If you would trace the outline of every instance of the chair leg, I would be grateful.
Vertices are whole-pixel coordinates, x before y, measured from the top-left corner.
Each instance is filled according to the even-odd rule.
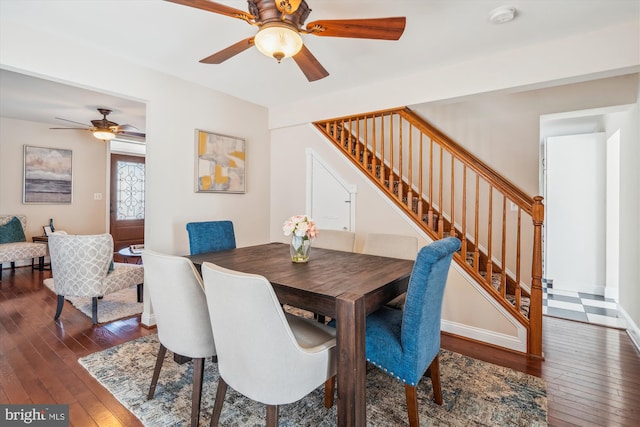
[[[44,271],[44,256],[40,256],[42,257],[39,257],[39,265],[38,270],[40,271]]]
[[[150,387],[147,398],[147,400],[151,400],[154,396],[158,378],[161,370],[166,353],[167,349],[162,343],[160,345],[158,352],[155,366]]]
[[[409,422],[410,427],[419,427],[419,420],[417,406],[417,395],[415,386],[411,386],[405,383],[405,389],[407,409]]]
[[[204,369],[204,358],[194,358],[193,361],[193,380],[192,399],[191,422],[191,427],[198,427],[199,421],[200,408],[201,400],[201,395],[203,379]]]
[[[143,284],[138,284],[137,287],[137,302],[139,303],[143,302]]]
[[[92,322],[93,324],[97,324],[98,322],[98,315],[97,311],[98,307],[98,297],[93,297],[92,300]]]
[[[227,388],[227,384],[222,377],[219,377],[214,405],[210,426],[211,427],[218,427],[218,423],[225,397]]]
[[[429,372],[432,383],[432,385],[434,396],[434,400],[438,405],[442,405],[443,402],[442,397],[440,380],[439,363],[439,357],[437,354],[431,363],[429,367]]]
[[[64,302],[65,300],[63,295],[58,295],[57,298],[57,305],[56,312],[54,318],[54,320],[58,320],[58,318],[59,318],[64,305]]]
[[[279,410],[279,406],[277,405],[267,405],[266,412],[266,427],[278,427]]]
[[[324,405],[326,408],[330,408],[333,406],[335,385],[336,378],[337,377],[333,376],[325,382],[325,390]]]

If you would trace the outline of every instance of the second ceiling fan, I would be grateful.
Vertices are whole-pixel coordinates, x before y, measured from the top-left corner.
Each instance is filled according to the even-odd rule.
[[[259,28],[256,35],[240,41],[199,61],[208,64],[219,64],[255,45],[263,54],[275,58],[279,63],[282,58],[292,57],[309,81],[319,80],[330,74],[305,46],[299,34],[308,34],[318,36],[388,40],[398,40],[404,32],[406,17],[397,17],[362,19],[320,20],[311,22],[304,27],[304,23],[311,11],[305,0],[247,0],[249,13],[221,4],[206,0],[165,0],[170,2],[192,7],[242,20]]]

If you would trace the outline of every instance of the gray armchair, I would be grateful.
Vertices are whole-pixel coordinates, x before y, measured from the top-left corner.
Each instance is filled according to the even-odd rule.
[[[103,296],[136,285],[138,289],[138,300],[141,301],[144,276],[144,267],[140,265],[113,263],[114,244],[110,234],[90,235],[71,235],[60,233],[53,233],[48,239],[55,292],[58,296],[55,320],[59,318],[63,308],[65,296],[86,297],[92,297],[92,324],[98,324],[98,299]]]

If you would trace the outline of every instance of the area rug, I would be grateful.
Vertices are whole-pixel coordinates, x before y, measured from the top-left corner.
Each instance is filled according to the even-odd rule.
[[[421,425],[429,426],[547,426],[546,385],[542,379],[443,350],[440,359],[443,406],[436,405],[432,400],[431,381],[426,377],[418,384],[418,405]],[[181,365],[174,362],[171,352],[167,353],[153,400],[146,400],[159,344],[156,334],[152,334],[79,359],[79,363],[142,422],[146,426],[181,426],[189,424],[191,403],[192,377],[192,362]],[[381,427],[407,425],[404,385],[372,366],[367,366],[367,421],[369,426]],[[336,405],[327,410],[323,404],[324,388],[320,387],[300,401],[280,407],[280,426],[335,426],[337,417]],[[228,387],[219,425],[226,426],[265,426],[266,406],[252,401]],[[200,426],[208,426],[213,406],[218,377],[217,365],[209,359],[205,362],[205,370],[200,422]]]
[[[141,313],[143,309],[143,303],[137,303],[137,287],[134,286],[111,294],[105,295],[102,299],[98,300],[98,323],[104,323],[119,319],[133,316]],[[92,319],[92,298],[86,297],[65,297],[66,300],[88,317]],[[52,291],[54,291],[53,278],[44,279],[44,285]]]

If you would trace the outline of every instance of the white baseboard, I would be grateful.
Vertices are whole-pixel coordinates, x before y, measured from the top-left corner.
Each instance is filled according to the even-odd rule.
[[[618,304],[618,311],[627,324],[627,330],[626,328],[627,333],[635,346],[640,353],[640,329],[637,325],[623,308]]]
[[[527,351],[527,345],[526,328],[518,328],[518,336],[507,335],[454,322],[448,321],[443,319],[441,322],[441,330],[445,332],[472,339],[478,341],[524,353]]]
[[[155,315],[148,312],[143,311],[142,315],[141,316],[141,322],[142,326],[147,327],[151,327],[156,325],[155,316]]]

